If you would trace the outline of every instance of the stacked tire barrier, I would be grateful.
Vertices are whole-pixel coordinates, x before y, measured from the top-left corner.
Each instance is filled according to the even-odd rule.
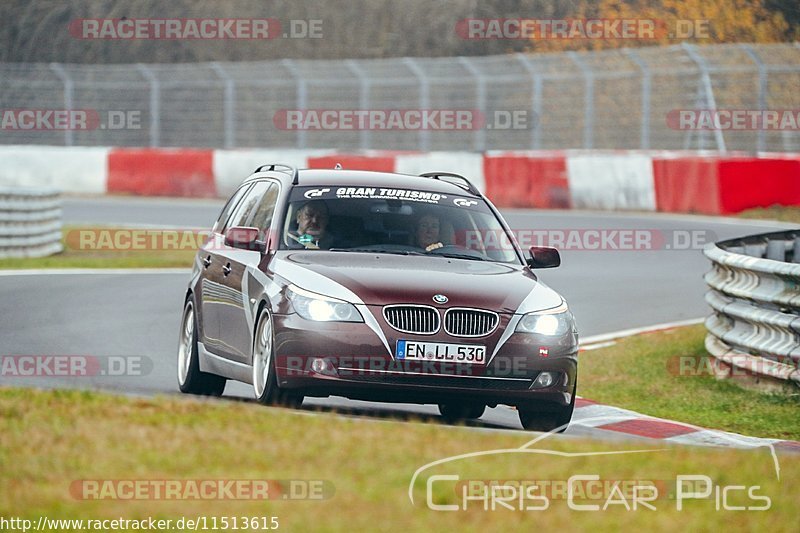
[[[61,203],[59,190],[51,189],[0,188],[0,258],[42,257],[62,251],[61,214]]]
[[[703,251],[712,263],[712,268],[704,278],[710,289],[705,298],[714,313],[706,319],[707,333],[705,347],[714,358],[713,371],[719,378],[736,377],[745,385],[753,385],[762,390],[787,390],[796,394],[800,385],[800,230],[770,233],[739,238],[708,245]]]

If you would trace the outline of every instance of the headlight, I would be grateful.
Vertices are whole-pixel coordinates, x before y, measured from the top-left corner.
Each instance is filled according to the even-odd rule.
[[[574,319],[572,314],[569,310],[565,302],[556,308],[540,311],[525,314],[519,322],[516,329],[517,332],[538,334],[548,336],[561,336],[567,334],[573,327]]]
[[[363,318],[355,306],[347,302],[308,291],[300,288],[294,285],[289,285],[287,293],[288,297],[297,313],[302,317],[308,320],[319,321],[363,322]]]

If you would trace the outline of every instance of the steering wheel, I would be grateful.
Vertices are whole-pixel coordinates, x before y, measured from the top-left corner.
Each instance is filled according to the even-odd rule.
[[[467,255],[482,259],[486,257],[478,251],[460,245],[452,244],[444,245],[428,251],[429,254],[458,254]]]

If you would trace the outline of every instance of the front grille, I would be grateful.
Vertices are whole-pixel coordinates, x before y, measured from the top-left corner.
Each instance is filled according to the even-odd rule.
[[[467,337],[480,337],[490,334],[499,325],[499,316],[495,313],[485,310],[462,308],[452,308],[445,311],[444,325],[445,331],[452,336]]]
[[[395,329],[404,333],[423,334],[434,334],[439,330],[440,324],[439,314],[435,308],[427,306],[409,305],[393,305],[384,307],[383,312],[385,320]]]

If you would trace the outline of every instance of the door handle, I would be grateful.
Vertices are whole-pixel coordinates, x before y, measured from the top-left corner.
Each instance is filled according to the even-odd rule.
[[[226,277],[231,273],[232,269],[230,266],[230,263],[228,263],[222,268],[223,274]]]
[[[204,268],[208,268],[211,264],[212,260],[210,255],[208,256],[202,260],[204,267]]]

